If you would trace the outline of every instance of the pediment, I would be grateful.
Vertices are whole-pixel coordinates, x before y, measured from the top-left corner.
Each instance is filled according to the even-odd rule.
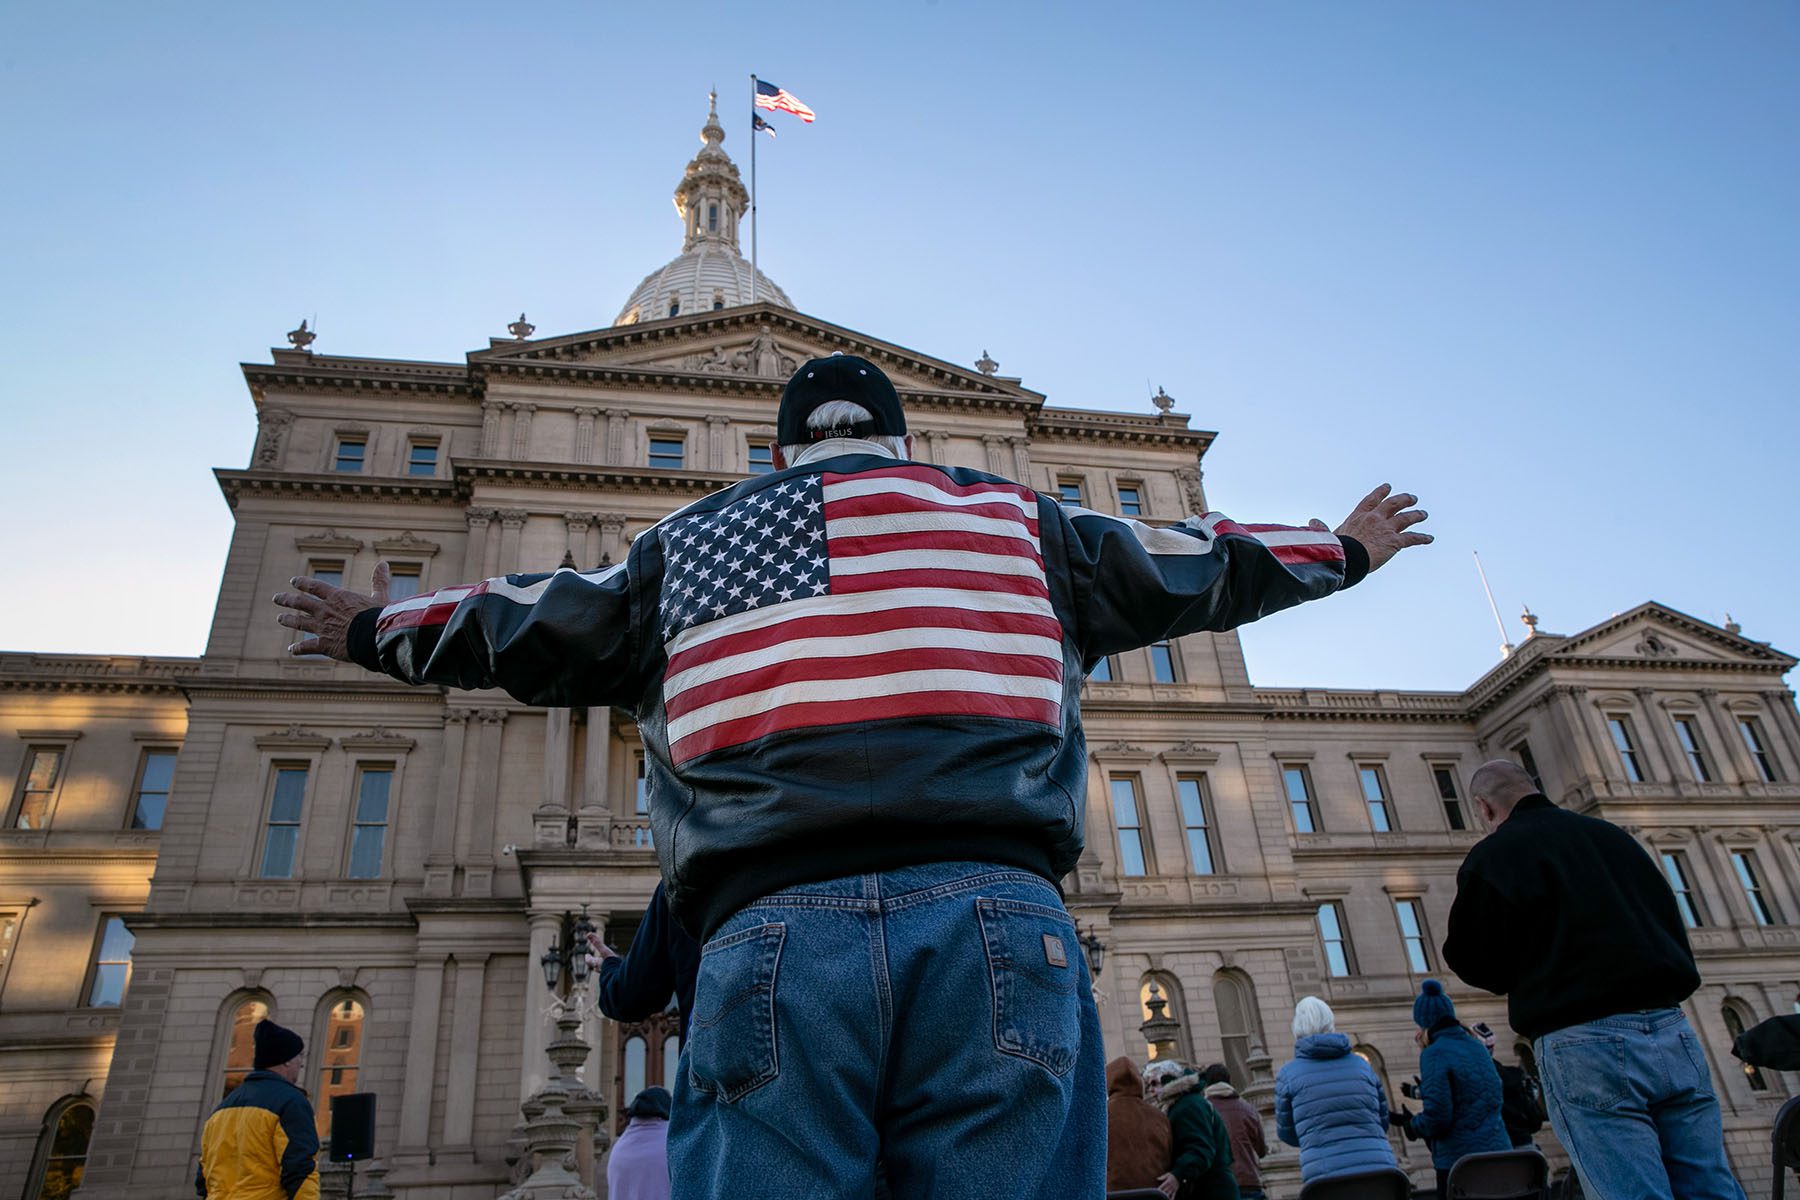
[[[921,354],[786,309],[760,304],[531,341],[495,341],[488,349],[469,354],[470,364],[539,362],[686,375],[711,375],[744,380],[785,381],[802,362],[838,351],[862,355],[876,361],[902,391],[980,393],[1041,406],[1044,396],[1021,386],[1016,378],[993,375]]]
[[[1651,601],[1570,638],[1553,653],[1557,658],[1612,659],[1641,666],[1665,663],[1676,666],[1687,666],[1792,663],[1792,659],[1769,646]]]

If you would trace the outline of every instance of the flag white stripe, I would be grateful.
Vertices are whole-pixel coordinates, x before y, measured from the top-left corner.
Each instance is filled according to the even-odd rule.
[[[853,616],[871,612],[915,608],[945,608],[961,612],[980,611],[1034,615],[1056,620],[1050,601],[1042,597],[955,588],[912,587],[839,596],[826,595],[793,600],[770,608],[739,612],[681,632],[666,645],[670,657],[713,640],[800,619],[824,616]]]
[[[1037,634],[1007,634],[947,627],[918,627],[870,633],[854,637],[836,636],[798,639],[698,664],[668,677],[664,684],[665,699],[673,698],[695,687],[771,665],[796,660],[842,658],[916,649],[964,649],[977,652],[1033,656],[1061,664],[1061,646],[1058,640]]]
[[[826,502],[870,495],[900,494],[948,506],[967,506],[995,503],[1012,505],[1028,516],[1036,516],[1037,504],[1011,492],[995,491],[963,495],[947,492],[924,482],[902,477],[880,477],[876,478],[857,478],[825,484],[823,490]]]
[[[893,551],[869,555],[834,557],[829,563],[833,578],[910,569],[956,570],[1044,579],[1043,569],[1035,559],[1014,555],[984,554],[975,552],[926,549]]]
[[[458,603],[472,592],[473,587],[458,587],[446,588],[412,597],[390,604],[382,609],[381,617],[386,617],[393,614],[429,608],[437,605]]]
[[[831,518],[827,522],[828,537],[863,537],[905,533],[951,530],[1013,538],[1026,542],[1034,551],[1039,547],[1038,539],[1020,521],[961,513],[900,512],[887,515]]]
[[[725,699],[668,721],[667,734],[670,744],[720,723],[744,717],[761,715],[786,705],[813,702],[842,702],[923,692],[957,692],[1038,699],[1059,705],[1064,687],[1060,679],[995,674],[981,671],[926,670],[847,679],[800,681]],[[845,711],[846,719],[854,719],[854,707]]]

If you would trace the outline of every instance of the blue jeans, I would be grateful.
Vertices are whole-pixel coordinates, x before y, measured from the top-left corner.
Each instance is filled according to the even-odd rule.
[[[1570,1157],[1589,1200],[1743,1200],[1744,1194],[1731,1172],[1724,1153],[1720,1112],[1705,1058],[1697,1037],[1679,1008],[1666,1008],[1618,1015],[1554,1031],[1537,1039],[1536,1053],[1549,1120]]]
[[[1087,965],[1055,887],[1036,875],[987,863],[937,863],[804,885],[764,897],[731,916],[703,948],[689,1039],[682,1055],[669,1136],[673,1200],[751,1200],[800,1197],[867,1200],[879,1155],[894,1195],[913,1200],[1096,1200],[1104,1194],[1106,1141],[1103,1048]]]

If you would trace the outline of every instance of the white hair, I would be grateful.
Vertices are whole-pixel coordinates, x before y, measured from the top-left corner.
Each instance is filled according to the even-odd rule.
[[[825,402],[809,413],[806,423],[807,429],[826,429],[872,420],[874,415],[863,406],[851,401],[838,399]],[[907,457],[904,435],[887,435],[871,434],[864,439],[884,448],[896,458],[903,459]],[[790,467],[802,453],[810,447],[807,443],[780,446],[783,459]]]
[[[1306,996],[1297,1003],[1294,1014],[1292,1029],[1295,1040],[1311,1035],[1335,1032],[1335,1016],[1330,1007],[1322,1000],[1314,996]]]

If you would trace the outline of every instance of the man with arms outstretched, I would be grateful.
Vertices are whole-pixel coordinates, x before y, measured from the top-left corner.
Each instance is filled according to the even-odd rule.
[[[652,824],[671,913],[705,943],[670,1132],[677,1200],[867,1194],[879,1154],[896,1195],[919,1199],[1097,1197],[1105,1187],[1103,1047],[1087,969],[1057,886],[1082,850],[1087,762],[1078,709],[1081,683],[1101,657],[1195,632],[1231,628],[1354,583],[1405,547],[1425,543],[1413,497],[1376,489],[1338,529],[1244,526],[1210,513],[1163,528],[1070,507],[991,473],[914,462],[897,391],[873,362],[837,354],[803,364],[782,393],[774,474],[753,477],[682,509],[636,538],[625,562],[599,571],[510,576],[393,603],[304,579],[278,599],[284,625],[315,635],[293,649],[351,660],[414,683],[503,688],[528,705],[619,705],[633,710],[646,748]]]

